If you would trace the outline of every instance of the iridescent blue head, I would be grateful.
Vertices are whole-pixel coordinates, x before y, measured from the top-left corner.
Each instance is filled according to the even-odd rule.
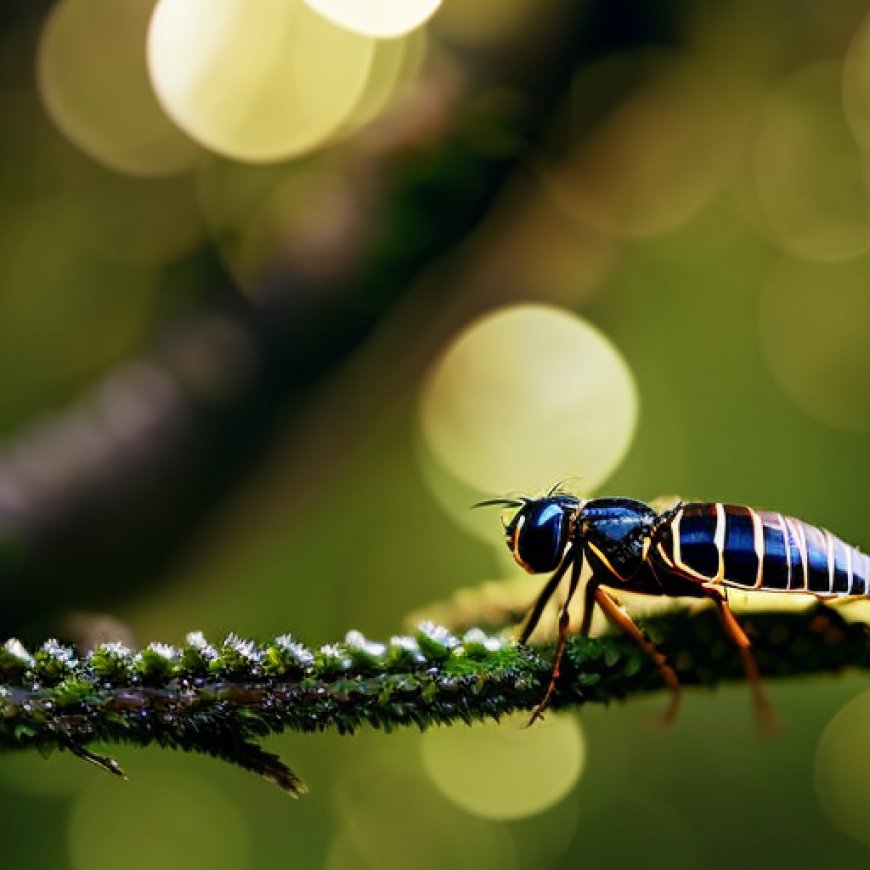
[[[502,505],[519,508],[505,525],[506,542],[516,561],[529,573],[543,573],[555,570],[562,562],[570,536],[572,522],[581,503],[574,496],[551,495],[540,499],[496,500],[480,503],[486,505]]]

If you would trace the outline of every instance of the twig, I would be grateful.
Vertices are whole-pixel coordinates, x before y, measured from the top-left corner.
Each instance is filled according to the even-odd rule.
[[[122,742],[206,753],[262,775],[295,797],[305,790],[304,784],[278,757],[262,750],[256,740],[285,729],[306,732],[334,729],[348,735],[364,724],[389,731],[400,726],[465,723],[535,708],[550,677],[552,646],[524,647],[475,627],[459,638],[433,623],[423,623],[413,635],[395,637],[385,644],[372,642],[352,630],[343,642],[310,650],[286,635],[261,645],[232,635],[216,647],[194,632],[181,648],[155,643],[135,653],[118,644],[105,644],[79,659],[71,649],[50,640],[33,654],[13,639],[0,650],[0,748],[67,749],[117,775],[124,776],[115,761],[86,749],[91,742]],[[868,624],[845,619],[841,613],[817,603],[804,610],[760,612],[743,617],[764,677],[794,677],[868,666]],[[610,634],[595,640],[571,636],[552,708],[623,699],[661,688],[656,669],[630,640]],[[670,658],[683,684],[710,686],[743,677],[739,657],[723,635],[713,612],[675,611],[644,622],[647,633]]]

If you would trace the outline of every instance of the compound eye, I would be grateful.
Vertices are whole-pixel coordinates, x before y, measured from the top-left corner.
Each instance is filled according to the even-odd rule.
[[[567,535],[567,515],[563,506],[551,502],[542,504],[530,504],[521,509],[507,530],[509,545],[517,562],[531,573],[541,573],[553,570],[560,564],[564,552]]]

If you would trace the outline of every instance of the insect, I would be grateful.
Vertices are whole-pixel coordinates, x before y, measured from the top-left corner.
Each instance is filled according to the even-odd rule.
[[[569,606],[577,590],[585,559],[592,571],[586,586],[580,634],[588,633],[595,605],[599,606],[608,620],[635,640],[653,660],[672,695],[665,719],[672,719],[678,710],[680,685],[674,669],[612,597],[608,589],[658,596],[704,598],[713,601],[725,630],[738,649],[762,724],[771,727],[776,718],[763,693],[750,641],[728,606],[727,589],[809,593],[823,599],[842,601],[870,594],[870,561],[867,556],[821,529],[780,513],[721,503],[681,502],[660,513],[641,501],[625,498],[581,499],[555,490],[543,498],[493,499],[479,504],[518,508],[505,524],[506,542],[516,561],[530,574],[553,572],[530,609],[518,641],[525,644],[537,625],[546,606],[567,573],[568,591],[559,613],[559,632],[551,677],[546,693],[532,715],[530,725],[547,709],[555,689],[569,626]]]

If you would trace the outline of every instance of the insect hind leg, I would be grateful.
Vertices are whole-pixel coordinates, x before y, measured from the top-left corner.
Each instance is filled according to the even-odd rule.
[[[705,596],[712,600],[716,606],[718,614],[726,633],[738,648],[746,678],[752,691],[753,703],[761,730],[764,734],[772,735],[781,730],[779,719],[773,706],[764,692],[758,666],[751,649],[751,642],[731,610],[723,593],[717,588],[709,587],[704,590]]]

